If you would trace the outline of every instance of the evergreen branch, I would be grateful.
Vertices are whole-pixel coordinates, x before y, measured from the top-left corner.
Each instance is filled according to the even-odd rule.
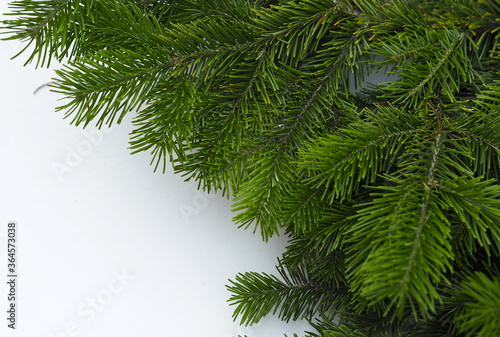
[[[457,215],[459,220],[467,226],[468,232],[488,254],[498,254],[500,245],[500,201],[497,196],[500,195],[500,186],[496,184],[494,179],[483,181],[480,177],[471,179],[465,177],[462,177],[442,183],[441,187],[443,200],[447,203],[452,211]]]
[[[396,322],[387,317],[383,317],[374,312],[369,311],[361,312],[362,311],[354,312],[351,311],[347,312],[343,311],[338,314],[339,321],[339,325],[357,333],[372,337],[403,336],[407,336],[411,330],[412,325],[414,325],[414,321],[411,315],[407,315],[401,320]]]
[[[377,127],[370,124],[360,124],[348,129],[342,129],[346,136],[333,135],[316,141],[314,145],[301,152],[302,161],[299,163],[299,167],[307,171],[310,177],[307,181],[317,188],[321,186],[324,188],[323,198],[329,192],[328,199],[331,203],[336,198],[341,201],[349,198],[357,189],[361,181],[366,179],[370,182],[374,182],[378,175],[389,168],[396,162],[402,151],[401,145],[415,134],[418,130],[401,130],[393,131],[377,129]]]
[[[318,310],[322,312],[335,304],[332,300],[341,294],[346,294],[346,289],[333,289],[309,280],[305,271],[296,269],[287,273],[281,266],[277,268],[284,280],[279,280],[276,276],[262,273],[249,272],[237,275],[234,281],[229,279],[231,285],[227,286],[232,295],[229,301],[231,305],[236,305],[233,316],[234,320],[241,315],[240,324],[247,325],[258,323],[262,317],[268,314],[278,314],[279,318],[285,321],[301,319],[307,317],[311,318]]]
[[[462,283],[455,287],[455,294],[452,303],[454,314],[454,319],[457,323],[456,330],[468,336],[487,337],[496,335],[500,329],[500,280],[497,276],[492,279],[481,273],[474,273],[465,279]]]
[[[449,59],[451,55],[455,50],[457,46],[460,41],[460,39],[458,39],[452,43],[445,51],[442,57],[438,61],[435,66],[433,66],[427,76],[413,89],[408,93],[408,96],[412,97],[413,96],[423,88],[431,79],[435,77],[436,74],[445,63]]]
[[[366,204],[356,217],[358,223],[349,231],[354,235],[352,241],[362,240],[353,244],[353,251],[364,245],[369,244],[364,253],[351,260],[353,285],[360,293],[374,304],[384,300],[389,300],[385,313],[392,309],[396,310],[392,316],[401,318],[406,307],[410,308],[415,320],[420,317],[429,318],[436,310],[436,304],[442,301],[436,285],[445,279],[445,272],[451,269],[452,249],[450,243],[450,224],[440,205],[439,182],[434,173],[442,167],[440,163],[446,152],[442,149],[444,139],[439,125],[429,154],[420,153],[424,157],[416,160],[415,164],[406,163],[407,167],[414,167],[414,172],[407,171],[407,179],[396,181],[397,186],[384,188],[387,192],[372,194],[379,197]],[[426,161],[424,170],[420,167]]]
[[[322,212],[317,212],[318,209],[324,209],[321,206],[322,202],[321,197],[322,188],[311,189],[298,184],[296,187],[291,189],[290,194],[283,201],[288,207],[284,210],[284,214],[283,218],[285,219],[284,226],[292,224],[294,227],[295,234],[311,230],[317,224],[318,224],[322,216]]]
[[[72,63],[64,69],[56,72],[59,77],[53,85],[54,91],[71,98],[69,102],[59,107],[58,110],[65,110],[65,117],[75,114],[72,121],[77,125],[82,124],[86,126],[100,115],[96,125],[100,126],[106,124],[110,125],[114,123],[116,114],[121,112],[116,122],[120,123],[125,114],[148,101],[149,95],[154,89],[157,83],[168,76],[168,72],[173,62],[163,59],[138,59],[140,52],[127,50],[110,50],[93,56],[89,56]],[[122,63],[115,63],[118,56],[122,59]],[[85,72],[85,81],[82,81],[82,77]],[[107,81],[102,81],[103,76]]]
[[[455,128],[457,137],[463,139],[458,142],[465,148],[459,152],[465,153],[469,153],[468,163],[466,165],[471,168],[476,176],[482,176],[487,179],[492,178],[498,179],[500,175],[500,118],[493,114],[485,115],[481,113],[477,113],[473,116],[465,116],[466,123]]]
[[[345,249],[348,245],[346,242],[346,237],[343,235],[344,231],[352,226],[352,220],[346,220],[354,211],[337,207],[340,209],[332,208],[313,229],[304,233],[296,234],[290,241],[286,251],[283,255],[282,264],[289,270],[293,270],[297,268],[306,268],[309,272],[310,279],[324,284],[332,285],[335,288],[344,286],[347,284],[345,259],[347,254]]]
[[[254,220],[257,226],[261,226],[261,232],[265,240],[274,233],[265,228],[283,224],[282,216],[274,216],[281,213],[281,206],[270,201],[280,195],[286,196],[289,190],[285,185],[289,180],[286,173],[280,171],[280,167],[284,167],[288,157],[281,154],[285,151],[293,150],[298,140],[303,138],[305,133],[314,132],[314,128],[320,121],[322,110],[332,104],[332,97],[325,95],[332,90],[327,84],[340,64],[335,62],[320,83],[315,89],[301,108],[293,115],[293,119],[288,118],[281,128],[280,132],[276,134],[277,140],[277,148],[266,154],[269,161],[274,163],[272,171],[266,171],[265,176],[249,179],[242,187],[236,199],[234,210],[245,210],[233,219],[247,228]],[[342,50],[342,55],[348,50],[348,46]],[[257,175],[263,175],[259,167]],[[304,119],[310,125],[302,123]],[[281,158],[284,158],[284,162],[280,164]],[[326,94],[321,95],[322,91]]]
[[[265,241],[271,235],[277,233],[268,230],[278,224],[283,225],[282,207],[280,203],[272,202],[280,196],[286,196],[289,192],[289,184],[291,175],[282,168],[290,166],[289,162],[294,159],[296,145],[299,139],[303,138],[305,132],[314,132],[314,127],[318,124],[322,112],[322,108],[331,104],[331,97],[324,95],[319,95],[320,91],[326,90],[326,82],[328,77],[332,76],[332,70],[308,98],[303,107],[293,115],[285,121],[280,131],[272,136],[277,138],[276,144],[271,143],[268,150],[263,153],[264,158],[257,161],[260,165],[256,166],[255,176],[252,172],[251,177],[241,186],[241,190],[238,192],[233,210],[245,210],[233,219],[242,226],[248,227],[254,220],[257,226],[261,226],[261,232]],[[262,171],[260,167],[266,162],[273,163],[270,170]],[[311,116],[309,119],[304,116]],[[309,125],[300,122],[304,121]]]
[[[438,196],[427,187],[414,185],[395,188],[393,192],[385,193],[373,201],[373,206],[366,207],[360,213],[358,223],[351,231],[365,243],[371,242],[367,251],[349,262],[350,266],[360,266],[352,269],[353,285],[360,293],[374,304],[386,299],[390,301],[385,313],[394,308],[395,312],[393,317],[402,317],[405,308],[410,307],[415,318],[428,317],[435,311],[435,301],[440,301],[440,296],[437,291],[436,284],[444,279],[444,272],[451,267],[452,252],[449,242],[450,231],[448,221],[438,206]],[[361,246],[355,243],[352,248],[353,253]],[[366,261],[362,259],[366,253]]]
[[[433,29],[416,26],[407,33],[377,43],[373,50],[384,58],[380,65],[390,66],[392,62],[396,61],[396,70],[392,72],[401,78],[391,82],[382,89],[388,93],[382,97],[393,99],[397,102],[408,104],[412,107],[420,106],[434,97],[438,93],[451,102],[456,102],[455,94],[460,90],[461,82],[472,83],[477,74],[468,55],[468,48],[475,50],[475,46],[471,45],[465,34],[455,29],[445,29],[438,31]],[[410,53],[412,57],[399,59],[402,55]],[[439,92],[433,91],[428,88],[438,88]]]
[[[17,40],[28,41],[27,45],[14,57],[16,57],[27,50],[34,43],[33,49],[25,64],[31,63],[36,60],[36,67],[50,66],[51,58],[59,60],[78,53],[78,47],[82,40],[84,35],[85,24],[92,21],[92,13],[93,1],[85,1],[82,5],[81,1],[67,0],[49,0],[41,1],[19,0],[8,4],[12,11],[6,15],[18,17],[15,19],[2,21],[3,28],[7,30],[1,33],[11,35],[5,40]]]
[[[25,40],[34,51],[27,60],[45,67],[53,58],[67,63],[52,86],[66,97],[65,116],[84,126],[95,120],[98,125],[118,123],[130,111],[138,109],[131,138],[132,152],[150,151],[155,168],[170,159],[176,171],[206,190],[220,190],[235,201],[236,221],[245,228],[254,223],[266,240],[284,226],[291,239],[278,268],[281,277],[255,273],[239,274],[228,287],[232,294],[229,302],[236,308],[234,318],[248,325],[257,322],[265,315],[275,313],[284,320],[319,317],[307,337],[348,336],[384,337],[393,336],[494,336],[499,329],[498,311],[500,260],[500,134],[498,74],[500,63],[500,3],[496,0],[282,0],[82,1],[60,0],[16,0],[11,6],[12,14],[1,26],[9,40]],[[393,75],[377,86],[365,85],[376,74]]]
[[[290,156],[280,151],[276,151],[274,146],[267,146],[267,148],[251,166],[252,170],[252,174],[237,193],[233,207],[233,211],[243,211],[234,217],[234,221],[247,228],[253,222],[260,227],[260,231],[265,242],[273,235],[278,234],[278,228],[277,224],[281,220],[280,211],[282,208],[280,201],[279,195],[287,195],[289,187],[286,182],[293,179],[290,169]]]
[[[152,96],[148,106],[137,115],[133,122],[136,127],[132,132],[130,146],[134,153],[150,150],[153,153],[151,163],[156,163],[155,170],[157,169],[161,161],[169,158],[172,162],[175,160],[186,160],[186,153],[185,149],[189,147],[193,140],[194,134],[195,117],[190,113],[186,113],[186,111],[191,111],[199,98],[195,90],[193,90],[194,85],[187,76],[179,76],[166,79],[159,85]],[[166,160],[163,163],[163,170],[166,170]]]

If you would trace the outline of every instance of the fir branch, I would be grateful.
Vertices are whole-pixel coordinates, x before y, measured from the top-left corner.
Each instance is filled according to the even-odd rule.
[[[500,256],[500,151],[500,134],[498,77],[500,34],[498,1],[346,0],[249,1],[245,0],[107,1],[18,0],[11,3],[12,12],[1,28],[7,39],[25,41],[34,48],[27,61],[44,67],[53,59],[65,63],[52,87],[67,99],[60,109],[77,124],[114,124],[136,109],[131,144],[132,152],[150,151],[155,169],[170,160],[176,173],[197,181],[206,191],[221,190],[235,202],[236,222],[245,227],[254,224],[265,240],[285,227],[291,239],[278,268],[282,277],[256,273],[239,274],[229,287],[236,318],[249,325],[274,312],[284,320],[318,317],[307,336],[491,336],[499,329],[497,302],[487,294],[497,294]],[[376,86],[366,85],[373,74],[394,75]]]
[[[240,322],[244,325],[251,325],[259,322],[261,318],[268,314],[277,314],[279,318],[285,321],[301,319],[306,317],[310,318],[319,311],[324,313],[331,306],[335,306],[334,298],[347,294],[347,289],[343,288],[335,289],[308,280],[307,274],[304,270],[296,269],[286,272],[281,266],[278,270],[284,281],[279,280],[276,276],[263,273],[262,274],[251,272],[237,275],[234,281],[230,280],[231,285],[226,287],[233,294],[229,300],[230,305],[236,305],[233,316],[234,320],[241,315]]]
[[[500,280],[497,276],[492,279],[482,273],[474,273],[468,277],[460,284],[454,287],[456,288],[453,301],[453,306],[454,318],[457,322],[456,330],[468,336],[488,337],[496,335],[500,329],[500,319],[498,318],[500,313]]]

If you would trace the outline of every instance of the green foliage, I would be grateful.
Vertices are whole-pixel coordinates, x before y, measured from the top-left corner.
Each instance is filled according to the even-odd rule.
[[[495,336],[500,330],[499,314],[500,310],[500,279],[497,272],[493,279],[480,272],[476,272],[463,280],[456,286],[452,294],[454,308],[449,312],[454,315],[454,319],[457,323],[456,329],[467,336]]]
[[[253,227],[265,240],[285,229],[291,240],[278,265],[278,276],[253,272],[239,274],[228,284],[235,317],[243,324],[254,324],[270,313],[283,320],[309,319],[315,332],[306,332],[308,337],[345,336],[499,336],[500,326],[500,71],[500,2],[496,0],[446,0],[438,1],[404,0],[251,0],[105,1],[20,0],[12,2],[10,18],[1,24],[6,38],[26,41],[33,48],[27,62],[48,67],[52,58],[66,64],[58,72],[53,88],[67,99],[59,109],[78,126],[118,124],[126,114],[134,112],[134,130],[131,135],[131,152],[151,151],[153,167],[165,170],[170,163],[178,174],[197,181],[205,191],[219,191],[234,200],[235,222],[244,228]],[[373,74],[390,75],[384,83],[369,84]]]
[[[311,319],[315,314],[329,310],[331,306],[339,306],[348,292],[347,286],[333,289],[326,285],[309,278],[307,271],[303,268],[297,268],[292,272],[286,272],[281,266],[277,269],[283,281],[272,275],[250,272],[239,274],[228,288],[233,294],[230,300],[232,305],[236,305],[234,317],[241,315],[242,324],[255,324],[263,317],[271,313],[286,321],[307,318]]]

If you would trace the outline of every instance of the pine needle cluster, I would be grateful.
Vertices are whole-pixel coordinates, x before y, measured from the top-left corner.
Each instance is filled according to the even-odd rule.
[[[250,325],[271,313],[284,320],[309,319],[315,332],[306,333],[308,337],[345,336],[469,336],[500,337],[500,0],[175,0],[19,0],[11,3],[10,17],[1,24],[7,39],[26,41],[31,54],[27,62],[44,68],[53,60],[64,62],[52,87],[67,99],[59,108],[76,126],[119,124],[125,115],[137,110],[130,145],[133,152],[150,151],[154,168],[164,170],[169,166],[207,191],[219,191],[234,200],[235,224],[260,232],[264,241],[283,230],[292,238],[279,262],[277,275],[252,272],[238,274],[228,285],[235,319]],[[376,74],[388,75],[383,83],[369,83]]]

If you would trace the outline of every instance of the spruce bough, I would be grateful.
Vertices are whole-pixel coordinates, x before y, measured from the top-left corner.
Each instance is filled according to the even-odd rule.
[[[228,286],[235,319],[251,325],[272,312],[283,320],[310,319],[312,331],[306,336],[499,336],[500,326],[500,70],[500,1],[496,0],[295,0],[178,0],[174,1],[88,0],[21,0],[12,2],[10,16],[2,22],[3,38],[27,41],[32,51],[27,62],[44,68],[54,59],[65,64],[58,72],[52,89],[67,98],[59,109],[76,125],[113,125],[136,109],[130,145],[133,152],[151,151],[153,166],[164,170],[171,162],[176,172],[194,180],[206,191],[219,191],[234,200],[235,224],[261,232],[264,241],[284,229],[291,239],[277,266],[278,275],[250,272],[238,274]],[[391,74],[387,82],[370,84],[370,74]]]

